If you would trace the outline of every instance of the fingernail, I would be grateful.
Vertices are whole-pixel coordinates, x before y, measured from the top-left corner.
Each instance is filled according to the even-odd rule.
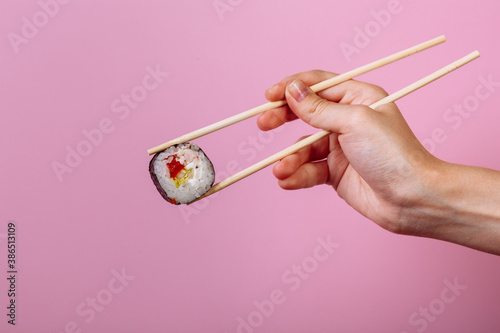
[[[290,85],[289,83],[288,89],[293,98],[298,102],[300,102],[306,98],[310,93],[311,92],[309,88],[299,79],[295,79]]]

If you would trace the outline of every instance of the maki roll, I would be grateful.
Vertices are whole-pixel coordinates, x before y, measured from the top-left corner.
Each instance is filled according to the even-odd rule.
[[[207,192],[213,184],[215,179],[215,174],[213,166],[211,162],[201,149],[197,145],[190,143],[182,143],[170,147],[165,150],[154,155],[149,165],[149,169],[150,175],[157,189],[164,199],[173,204],[187,204],[197,199]]]

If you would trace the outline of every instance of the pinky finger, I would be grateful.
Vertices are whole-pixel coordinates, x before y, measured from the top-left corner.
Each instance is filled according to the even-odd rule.
[[[328,165],[326,160],[323,161],[310,163],[306,163],[299,167],[296,172],[289,177],[282,180],[278,180],[278,185],[282,188],[286,190],[293,190],[305,188],[309,188],[314,186],[328,183],[329,179],[329,170]]]

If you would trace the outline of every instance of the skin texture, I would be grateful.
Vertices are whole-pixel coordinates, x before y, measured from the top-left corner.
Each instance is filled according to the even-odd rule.
[[[430,154],[417,139],[394,103],[386,104],[374,110],[367,106],[388,95],[383,89],[372,84],[351,80],[315,94],[307,87],[338,74],[316,70],[294,75],[286,78],[266,91],[266,97],[270,102],[287,98],[288,105],[263,113],[257,120],[258,127],[266,132],[298,118],[314,127],[331,131],[331,135],[300,151],[283,159],[274,166],[273,173],[282,188],[288,190],[307,188],[325,184],[330,186],[353,208],[385,229],[395,233],[441,239],[484,251],[500,255],[500,172],[483,168],[463,166],[444,162]]]

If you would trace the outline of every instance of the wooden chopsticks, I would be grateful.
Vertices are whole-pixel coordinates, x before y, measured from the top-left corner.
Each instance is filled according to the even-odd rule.
[[[311,88],[314,92],[318,92],[346,81],[358,76],[391,63],[442,43],[446,41],[444,35],[409,48],[337,76],[311,86]],[[323,130],[304,139],[281,151],[235,174],[214,185],[209,191],[192,203],[202,199],[227,187],[278,161],[331,134],[329,131]],[[147,151],[149,155],[157,153],[164,150],[173,145],[189,141],[211,133],[249,118],[264,112],[287,104],[286,100],[269,102],[225,119],[192,132],[152,148]],[[393,102],[453,71],[479,57],[479,51],[475,51],[456,61],[371,105],[370,108],[375,109],[381,105]]]
[[[441,36],[417,45],[396,53],[371,63],[311,86],[311,88],[314,92],[318,92],[346,81],[355,77],[386,65],[419,52],[440,44],[446,41],[445,36]],[[147,151],[149,155],[162,151],[173,145],[189,141],[211,133],[249,118],[264,112],[287,104],[286,100],[269,102],[225,119],[182,136],[152,148]]]
[[[287,148],[249,167],[235,174],[216,184],[206,193],[195,201],[193,203],[221,190],[250,175],[280,160],[289,155],[294,153],[307,146],[331,134],[330,132],[323,130],[302,140]],[[478,51],[474,51],[468,55],[454,62],[410,85],[394,93],[371,105],[370,108],[375,109],[381,105],[393,102],[428,84],[453,71],[479,57],[480,55]]]

